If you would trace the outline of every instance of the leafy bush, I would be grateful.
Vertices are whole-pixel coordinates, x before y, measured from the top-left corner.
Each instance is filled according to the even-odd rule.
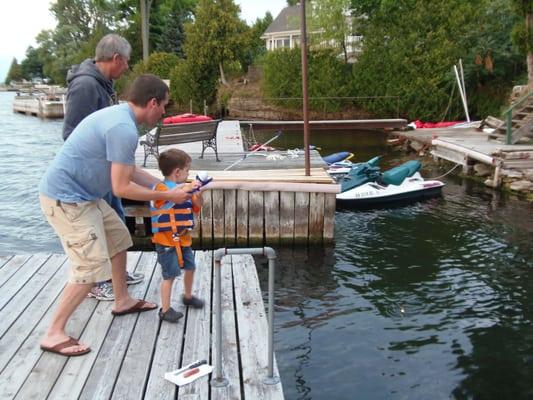
[[[292,108],[301,107],[302,103],[301,99],[295,100],[274,100],[281,98],[302,98],[301,54],[300,49],[280,49],[268,53],[263,60],[263,68],[264,74],[263,87],[266,97],[272,98],[273,103],[282,106]],[[309,51],[308,60],[308,90],[310,98],[325,97],[341,97],[350,96],[350,87],[351,79],[350,68],[339,59],[334,51],[329,49]],[[338,99],[311,100],[309,105],[312,110],[317,109],[329,111],[337,111],[342,105],[342,100]]]

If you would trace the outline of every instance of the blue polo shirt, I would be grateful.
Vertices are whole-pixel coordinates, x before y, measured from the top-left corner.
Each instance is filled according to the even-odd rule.
[[[101,199],[111,191],[111,178],[110,174],[112,162],[127,165],[135,165],[135,152],[138,142],[137,128],[133,111],[128,104],[124,103],[102,109],[91,114],[84,118],[74,130],[46,171],[39,184],[39,192],[50,198],[66,202],[75,202],[90,201]]]

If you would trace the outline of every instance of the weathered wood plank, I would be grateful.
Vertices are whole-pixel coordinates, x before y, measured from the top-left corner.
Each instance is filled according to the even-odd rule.
[[[309,224],[309,193],[301,192],[295,192],[295,214],[294,218],[295,222],[294,231],[294,240],[295,244],[306,244],[308,240]]]
[[[193,293],[205,301],[205,306],[201,309],[193,309],[188,306],[187,315],[186,331],[183,350],[182,365],[187,365],[197,360],[209,360],[211,310],[210,306],[211,302],[211,287],[210,283],[212,278],[212,252],[196,252],[195,257],[197,267],[195,275],[195,283],[193,289]],[[190,395],[197,395],[199,399],[207,399],[209,390],[209,374],[198,379],[190,384],[179,388],[179,398]]]
[[[61,273],[57,273],[45,286],[33,300],[28,307],[23,310],[24,314],[24,318],[18,318],[19,314],[13,323],[9,325],[9,319],[4,320],[0,320],[0,371],[5,370],[1,373],[3,374],[7,371],[9,376],[11,376],[11,371],[20,370],[20,375],[23,376],[22,381],[26,376],[24,367],[31,364],[26,373],[29,373],[33,365],[41,354],[41,350],[38,347],[38,341],[44,333],[53,311],[57,305],[57,300],[66,282],[66,276]],[[33,339],[26,341],[29,335]],[[67,269],[69,264],[65,263],[67,266],[63,271]],[[9,367],[5,366],[9,363]]]
[[[279,245],[280,239],[280,192],[265,192],[264,195],[265,240],[268,245],[275,246]]]
[[[248,245],[248,229],[249,209],[248,205],[249,201],[249,192],[244,190],[237,190],[236,218],[236,241],[238,246],[244,247]]]
[[[6,265],[9,260],[14,256],[12,255],[2,255],[4,256],[0,256],[0,269],[5,265]]]
[[[242,380],[244,384],[244,399],[278,399],[283,398],[281,382],[275,385],[266,385],[261,381],[268,375],[268,356],[267,351],[268,341],[268,325],[265,315],[265,311],[255,265],[252,256],[233,256],[233,271],[236,278],[235,285],[235,302],[237,310],[237,318],[239,330],[241,360],[242,364]],[[274,375],[278,375],[277,366],[274,360]]]
[[[148,380],[151,368],[150,361],[153,355],[160,323],[156,313],[152,312],[145,312],[139,314],[126,354],[121,366],[119,375],[113,391],[112,399],[142,400],[144,396],[143,390]],[[156,303],[160,303],[160,286],[162,279],[162,274],[158,269],[154,274],[150,283],[146,297],[147,300]]]
[[[74,383],[68,381],[57,384],[54,389],[61,391],[61,398],[77,398],[79,393],[79,399],[107,399],[111,397],[114,386],[134,328],[140,314],[131,314],[122,316],[112,317],[109,328],[98,331],[94,328],[89,332],[94,336],[90,341],[84,340],[92,345],[100,345],[96,355],[91,353],[82,360],[73,362],[83,362],[83,372],[79,374]],[[156,261],[156,253],[142,253],[136,271],[145,273],[146,277],[144,281],[130,288],[131,296],[138,298],[144,298],[149,285]],[[147,311],[155,321],[157,317],[157,311]],[[106,317],[111,314],[106,313]]]
[[[225,215],[224,206],[224,191],[221,189],[215,189],[211,190],[212,194],[213,206],[213,247],[216,248],[220,247],[224,245],[224,237],[225,233],[224,222]]]
[[[50,257],[42,268],[33,276],[31,280],[14,295],[4,298],[4,292],[0,300],[3,303],[6,298],[9,302],[0,310],[0,338],[10,325],[15,322],[28,306],[50,281],[53,276],[60,271],[58,282],[65,279],[66,264],[65,266],[66,256],[57,254]]]
[[[52,317],[52,313],[58,305],[58,297],[49,308],[42,310],[44,314],[39,314],[37,318],[32,318],[33,320],[30,329],[34,329],[17,336],[11,335],[3,337],[0,341],[0,380],[2,383],[0,386],[0,399],[12,399],[17,393],[34,366],[41,356],[42,352],[39,347],[39,342],[48,326]],[[9,332],[14,332],[13,328]],[[28,309],[27,313],[32,310]]]
[[[248,231],[248,242],[250,246],[263,245],[264,237],[263,239],[264,229],[264,193],[262,192],[253,191],[249,193],[249,200]]]
[[[224,240],[225,246],[231,247],[235,246],[236,238],[236,195],[237,197],[236,190],[228,189],[230,190],[224,190]]]
[[[66,399],[77,398],[89,374],[103,342],[106,334],[113,319],[111,311],[114,302],[104,301],[99,301],[92,299],[85,300],[77,311],[84,312],[84,309],[89,309],[85,313],[88,320],[79,341],[91,346],[92,352],[82,357],[76,357],[67,359],[57,356],[45,354],[64,361],[63,363],[45,364],[43,368],[48,369],[47,373],[51,380],[52,387],[48,399]],[[134,253],[128,253],[128,270],[132,271],[136,269],[140,257],[140,253],[136,252]],[[36,380],[34,385],[48,385],[45,383],[41,383],[42,378]]]
[[[45,352],[41,356],[19,390],[15,398],[20,400],[46,398],[64,367],[69,358]],[[73,314],[67,326],[68,333],[74,337],[78,337],[82,334],[97,305],[96,301],[84,301],[76,310]],[[52,400],[57,397],[51,396]],[[39,345],[35,343],[36,348]]]
[[[212,190],[207,190],[203,192],[203,201],[204,203],[201,212],[201,248],[211,248],[213,244],[213,223],[212,194]]]
[[[230,399],[237,400],[241,398],[240,383],[240,376],[238,354],[238,346],[236,332],[235,312],[233,298],[233,284],[232,263],[230,255],[222,259],[221,271],[222,325],[222,374],[229,382],[228,386],[219,388],[211,387],[211,400],[221,400]],[[215,303],[217,299],[213,299],[213,322],[212,345],[212,350],[213,366],[215,363],[215,355],[217,351],[216,337],[217,333]]]
[[[335,215],[336,203],[336,196],[333,194],[325,194],[324,205],[324,221],[323,240],[326,242],[331,242],[334,238]]]
[[[176,385],[164,379],[164,373],[178,369],[180,365],[185,324],[185,318],[182,318],[177,324],[162,322],[155,346],[155,351],[152,363],[145,394],[145,400],[161,400],[174,399],[177,391]],[[181,300],[181,295],[183,292],[183,273],[174,281],[172,307],[178,311],[186,315],[186,309]],[[159,270],[154,273],[160,273]]]
[[[280,239],[282,243],[288,245],[292,245],[294,240],[295,220],[295,193],[291,192],[280,192]]]
[[[0,299],[0,309],[2,309],[15,295],[32,277],[36,273],[37,273],[50,257],[50,255],[40,254],[36,254],[30,258],[18,272],[2,286],[2,296]]]
[[[10,259],[0,271],[0,288],[5,284],[6,284],[9,279],[30,259],[31,255],[16,255]]]
[[[309,214],[309,242],[315,244],[322,243],[323,238],[324,224],[324,193],[310,193]]]

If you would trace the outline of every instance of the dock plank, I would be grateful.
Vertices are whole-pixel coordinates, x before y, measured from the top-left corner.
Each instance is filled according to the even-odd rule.
[[[0,309],[2,309],[15,295],[40,269],[46,262],[51,255],[37,254],[31,257],[17,273],[16,279],[9,279],[1,288],[3,295],[0,299]]]
[[[249,191],[243,190],[237,190],[236,217],[237,215],[236,228],[236,242],[238,246],[247,246],[248,242],[248,231],[249,209]]]
[[[185,318],[183,318],[176,324],[161,322],[160,329],[155,345],[156,349],[153,357],[150,374],[147,385],[145,395],[145,400],[163,400],[172,399],[176,396],[177,389],[176,385],[164,379],[164,374],[179,368],[181,358],[185,324]],[[185,315],[186,308],[181,301],[181,295],[183,292],[183,273],[175,279],[172,296],[172,307]],[[160,274],[160,270],[155,272]]]
[[[225,245],[231,247],[235,245],[236,239],[236,205],[237,193],[235,189],[224,190],[224,235]]]
[[[10,259],[0,271],[0,288],[4,286],[8,281],[17,271],[21,269],[24,264],[30,259],[31,255],[16,255]]]
[[[3,255],[1,256],[0,257],[0,269],[14,256],[10,255]]]
[[[267,352],[268,326],[265,316],[265,310],[254,261],[250,255],[233,256],[233,275],[240,277],[240,282],[235,284],[235,300],[239,330],[241,360],[242,364],[242,376],[244,384],[244,398],[249,399],[275,399],[281,397],[282,389],[281,383],[274,385],[265,385],[262,380],[267,377],[268,369],[268,356]],[[274,375],[278,375],[277,367],[274,367]]]
[[[203,248],[211,248],[213,244],[212,240],[213,228],[213,206],[212,191],[211,190],[203,192],[203,204],[200,215],[201,233],[201,244]]]
[[[211,318],[211,299],[212,263],[212,252],[196,252],[195,257],[195,262],[198,267],[195,273],[193,291],[194,294],[205,301],[205,306],[201,309],[193,309],[189,306],[187,310],[186,333],[184,343],[182,361],[180,367],[191,363],[198,360],[209,360],[210,352]],[[190,384],[179,388],[179,398],[195,395],[200,399],[207,399],[209,391],[209,374],[199,378]]]
[[[0,310],[0,337],[4,334],[7,329],[15,322],[28,306],[50,281],[54,275],[59,273],[58,280],[65,279],[64,274],[66,271],[66,265],[64,265],[66,260],[64,255],[52,255],[46,262],[44,266],[33,276],[31,280],[14,295],[0,298],[0,304],[7,300],[7,304]]]
[[[228,399],[237,400],[241,399],[238,345],[236,329],[235,310],[233,300],[233,278],[232,256],[227,256],[222,259],[221,268],[222,325],[222,374],[228,381],[228,386],[224,387],[211,387],[211,400],[223,400]],[[213,366],[216,363],[215,356],[217,350],[216,337],[217,333],[216,324],[213,324],[212,345]],[[213,311],[213,319],[216,320],[216,313]]]
[[[224,221],[225,214],[224,207],[224,191],[221,189],[215,189],[211,190],[212,194],[213,226],[213,245],[215,248],[223,245],[225,232]]]
[[[280,192],[264,192],[264,202],[265,224],[265,238],[267,245],[274,246],[279,245],[280,239]]]
[[[43,352],[29,374],[24,383],[16,395],[15,399],[25,400],[28,399],[40,399],[44,397],[49,393],[64,367],[69,360],[69,358],[47,352]],[[72,336],[77,338],[81,336],[97,305],[95,301],[84,301],[75,311],[69,321],[67,326],[67,330]],[[33,344],[38,348],[37,342]]]
[[[111,312],[113,306],[113,302],[107,301],[99,301],[92,299],[84,302],[89,302],[96,303],[96,308],[92,315],[83,334],[80,339],[83,343],[88,344],[92,350],[90,353],[82,357],[70,358],[61,374],[55,383],[54,387],[49,396],[50,399],[66,399],[77,398],[81,392],[103,344],[106,338],[107,332],[113,320],[113,316]],[[129,271],[137,271],[142,272],[137,268],[141,256],[141,252],[128,252],[127,267]],[[137,294],[132,290],[132,295]]]
[[[294,243],[306,243],[308,239],[309,229],[309,216],[310,198],[309,193],[301,192],[295,192],[295,214],[294,218],[295,222],[294,231]]]
[[[213,251],[195,251],[197,270],[193,292],[206,301],[204,309],[188,309],[182,304],[183,278],[177,278],[173,292],[173,307],[185,313],[185,317],[177,324],[160,322],[155,311],[115,317],[110,313],[114,303],[86,299],[75,312],[67,327],[68,332],[90,346],[92,351],[82,357],[67,358],[41,351],[39,343],[56,309],[66,280],[69,264],[64,255],[49,255],[46,262],[23,284],[14,285],[19,289],[0,313],[0,327],[7,312],[17,315],[3,325],[4,334],[0,336],[0,398],[4,399],[155,399],[210,400],[256,398],[266,399],[283,398],[281,384],[266,387],[262,382],[267,372],[267,324],[261,292],[252,256],[226,256],[222,262],[222,372],[230,384],[222,388],[211,388],[209,374],[181,388],[163,379],[164,373],[176,369],[193,361],[204,359],[214,365],[216,328],[213,306]],[[128,269],[146,273],[145,281],[128,288],[133,296],[159,302],[161,274],[156,264],[156,253],[128,253]],[[0,302],[6,300],[0,290]]]
[[[124,359],[120,371],[113,393],[112,399],[142,400],[144,397],[143,391],[148,379],[150,371],[150,360],[152,359],[160,323],[156,312],[144,312],[138,314],[138,319],[136,324]],[[162,278],[160,271],[156,271],[153,276],[146,297],[149,302],[160,303],[160,285]]]
[[[111,398],[112,392],[126,352],[134,327],[140,314],[128,314],[128,315],[113,317],[109,328],[107,332],[103,332],[103,342],[92,368],[87,378],[78,399],[107,399]],[[142,253],[139,263],[136,270],[146,274],[144,281],[132,287],[130,290],[132,297],[141,298],[145,297],[148,286],[150,282],[155,263],[155,253]],[[155,318],[156,311],[148,311]]]
[[[280,237],[283,242],[291,244],[294,239],[295,219],[295,193],[291,192],[280,192]]]

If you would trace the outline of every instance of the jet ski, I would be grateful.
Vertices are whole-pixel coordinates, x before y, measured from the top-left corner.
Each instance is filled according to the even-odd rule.
[[[411,160],[382,173],[379,166],[380,157],[375,157],[367,162],[354,164],[348,173],[338,180],[341,185],[341,193],[336,195],[336,203],[338,208],[371,208],[409,202],[441,195],[443,183],[437,180],[425,180],[420,174],[421,163],[417,160]]]
[[[323,157],[323,159],[328,165],[327,172],[333,177],[347,174],[351,169],[354,164],[350,160],[355,154],[348,152],[344,151],[342,152],[334,153]]]

